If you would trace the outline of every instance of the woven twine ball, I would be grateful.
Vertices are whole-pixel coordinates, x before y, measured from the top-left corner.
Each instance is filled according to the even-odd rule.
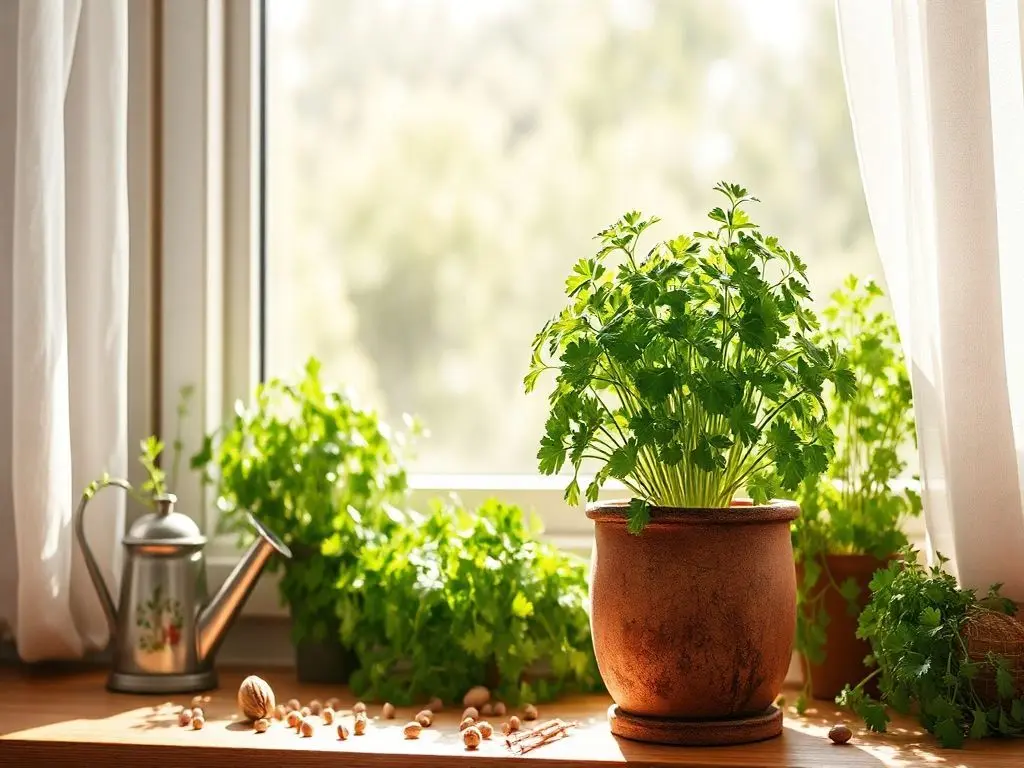
[[[1000,702],[997,689],[995,670],[986,660],[990,652],[1007,660],[1014,683],[1015,697],[1024,694],[1024,623],[1009,615],[987,609],[977,609],[970,613],[961,627],[961,635],[965,642],[969,660],[980,664],[979,675],[973,680],[975,691],[986,705],[994,705]]]

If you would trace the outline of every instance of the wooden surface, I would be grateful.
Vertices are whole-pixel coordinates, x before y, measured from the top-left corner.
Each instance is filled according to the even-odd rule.
[[[857,728],[851,745],[834,746],[825,737],[829,726],[843,717],[834,706],[823,705],[821,710],[801,720],[788,711],[782,738],[740,747],[679,748],[635,743],[610,736],[606,716],[609,700],[603,697],[576,698],[541,707],[540,718],[578,719],[582,725],[559,742],[546,745],[519,759],[508,754],[498,733],[477,752],[465,752],[456,727],[462,707],[442,712],[418,741],[403,740],[402,728],[415,711],[400,708],[396,720],[380,720],[380,706],[371,705],[368,735],[338,742],[334,726],[320,726],[313,738],[302,738],[276,721],[266,734],[257,734],[238,721],[234,700],[241,673],[222,672],[221,688],[211,694],[205,729],[198,731],[177,727],[177,713],[190,696],[138,696],[108,693],[103,687],[104,675],[95,671],[72,673],[30,673],[12,668],[0,668],[0,766],[44,765],[185,766],[208,768],[215,766],[288,766],[366,766],[372,768],[419,768],[509,766],[518,761],[558,766],[603,766],[620,763],[653,766],[764,768],[866,768],[918,766],[1014,768],[1024,767],[1024,741],[990,740],[963,750],[943,750],[912,722],[896,722],[888,735],[868,734]],[[296,684],[290,670],[264,673],[280,700],[339,697],[348,707],[353,703],[346,691]]]

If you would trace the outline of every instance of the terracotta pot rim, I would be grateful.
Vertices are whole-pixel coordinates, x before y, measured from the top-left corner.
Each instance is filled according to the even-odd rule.
[[[821,556],[826,560],[836,561],[850,563],[878,563],[887,564],[893,561],[900,559],[899,553],[893,553],[880,558],[868,553],[834,553],[826,552]]]
[[[799,507],[795,502],[787,500],[775,500],[763,505],[754,505],[746,500],[734,500],[732,506],[707,508],[650,506],[651,520],[647,527],[713,524],[749,524],[793,521],[799,514]],[[586,508],[586,516],[598,523],[627,524],[626,512],[630,503],[627,499],[589,503]]]

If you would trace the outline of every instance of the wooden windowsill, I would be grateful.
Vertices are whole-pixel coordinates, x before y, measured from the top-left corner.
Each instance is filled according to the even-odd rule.
[[[321,726],[312,738],[301,738],[278,722],[265,734],[256,734],[238,721],[234,697],[242,674],[231,669],[221,673],[221,688],[212,694],[206,726],[201,732],[177,727],[177,711],[191,696],[133,696],[106,692],[101,672],[41,673],[14,667],[0,667],[0,766],[64,764],[69,761],[127,767],[161,765],[232,766],[365,766],[369,768],[434,768],[512,765],[518,760],[557,766],[604,766],[619,763],[659,766],[770,768],[809,766],[816,768],[871,768],[945,765],[984,768],[1024,767],[1024,742],[991,739],[962,750],[943,750],[914,723],[896,720],[889,735],[870,734],[856,728],[852,744],[834,747],[825,736],[830,725],[844,718],[833,705],[823,705],[808,717],[787,716],[783,737],[764,742],[736,747],[684,748],[642,744],[614,738],[609,732],[606,717],[609,699],[599,696],[567,699],[541,708],[541,718],[561,717],[582,723],[570,736],[517,759],[508,753],[498,735],[475,752],[464,751],[457,727],[461,709],[442,712],[418,741],[403,740],[402,727],[414,711],[400,709],[396,720],[379,720],[379,707],[371,706],[372,719],[367,735],[338,742],[333,727]],[[297,684],[290,670],[265,674],[281,699],[337,696],[351,705],[347,692]]]

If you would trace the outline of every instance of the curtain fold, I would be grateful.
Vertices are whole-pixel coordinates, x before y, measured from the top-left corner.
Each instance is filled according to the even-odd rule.
[[[0,433],[0,484],[9,472],[10,496],[0,495],[0,531],[14,532],[0,541],[0,618],[13,632],[20,656],[27,661],[80,656],[85,649],[103,647],[108,635],[103,615],[73,540],[71,517],[81,489],[101,472],[126,473],[128,272],[127,140],[127,0],[2,0],[0,34],[5,76],[0,84],[0,170],[0,254],[0,282],[9,285],[9,316],[0,315],[0,368],[10,373],[0,384],[0,406],[11,428]],[[124,499],[103,493],[92,505],[87,533],[109,584],[113,587],[119,564],[119,541],[124,519]]]
[[[1019,294],[1024,285],[1024,260],[1013,230],[1024,214],[1024,91],[1022,87],[1021,10],[1018,0],[935,2],[916,0],[837,0],[837,22],[851,117],[870,218],[912,377],[930,555],[944,554],[963,584],[980,589],[1002,581],[1009,596],[1024,601],[1024,507],[1021,478],[1024,474],[1024,305]]]

